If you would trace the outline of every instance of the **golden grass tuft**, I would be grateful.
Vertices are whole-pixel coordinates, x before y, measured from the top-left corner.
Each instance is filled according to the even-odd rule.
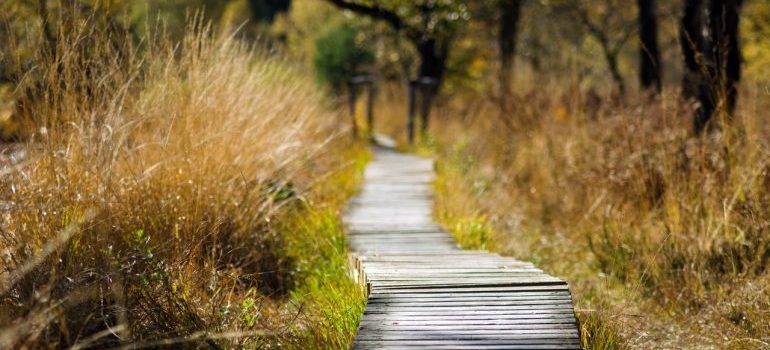
[[[27,138],[28,161],[5,172],[2,188],[4,217],[0,239],[0,347],[196,347],[224,348],[275,343],[297,323],[289,316],[314,312],[283,305],[308,282],[308,273],[298,270],[311,257],[319,270],[326,268],[317,251],[292,249],[313,226],[302,230],[286,222],[306,214],[334,222],[341,200],[323,198],[320,184],[331,182],[349,190],[354,180],[328,180],[332,176],[354,179],[349,160],[362,155],[339,151],[352,146],[342,139],[336,113],[323,109],[323,98],[303,75],[285,63],[229,37],[216,36],[205,26],[196,23],[178,46],[159,35],[150,37],[137,48],[122,34],[91,23],[87,17],[76,24],[63,24],[56,46],[40,56],[24,80],[19,111]],[[336,238],[331,258],[346,257],[344,239],[338,226],[329,224],[318,239]],[[329,282],[351,296],[338,302],[358,302],[341,264],[328,265],[339,271]],[[342,343],[351,329],[340,328]],[[327,189],[327,196],[346,196]]]

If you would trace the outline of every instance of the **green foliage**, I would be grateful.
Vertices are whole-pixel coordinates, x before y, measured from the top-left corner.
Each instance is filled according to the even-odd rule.
[[[767,39],[770,34],[770,23],[767,19],[770,14],[770,3],[763,1],[747,1],[742,11],[742,15],[740,32],[744,57],[746,62],[745,75],[750,79],[754,79],[758,81],[767,80],[770,76],[770,43]]]
[[[297,308],[290,313],[299,316],[292,323],[288,332],[273,340],[280,342],[280,348],[299,349],[349,349],[365,306],[366,298],[364,291],[352,278],[348,257],[347,240],[338,216],[339,209],[354,192],[369,156],[368,152],[358,147],[353,147],[345,152],[352,161],[351,165],[334,174],[327,180],[319,184],[318,191],[323,195],[312,199],[323,204],[324,206],[302,205],[290,216],[279,222],[280,230],[288,235],[288,253],[297,262],[293,274],[297,282],[297,288],[290,292],[291,304]]]
[[[472,216],[455,218],[451,221],[454,221],[453,225],[449,227],[451,232],[456,236],[461,247],[465,249],[486,249],[490,239],[491,229],[487,223],[486,216],[477,214]]]
[[[320,83],[329,85],[334,92],[339,92],[348,80],[361,71],[366,65],[371,63],[373,59],[373,54],[371,50],[357,41],[357,35],[358,31],[353,27],[346,25],[341,25],[333,28],[316,39],[316,50],[314,60],[314,65],[317,79]]]
[[[295,238],[290,244],[291,254],[297,256],[299,262],[296,273],[301,282],[299,287],[291,293],[292,302],[302,311],[301,321],[293,325],[291,335],[282,341],[284,346],[298,349],[349,348],[352,343],[354,335],[364,308],[366,299],[363,289],[358,286],[351,277],[347,256],[347,240],[334,210],[322,209],[305,212],[289,221]]]
[[[439,164],[437,175],[434,186],[437,195],[436,214],[439,221],[444,224],[455,237],[459,245],[465,249],[489,249],[492,242],[493,231],[486,214],[478,210],[475,198],[487,189],[478,178],[471,181],[467,178],[475,166],[475,162],[466,151],[467,142],[461,141],[452,146],[451,155],[444,161]],[[456,197],[461,197],[463,200],[452,200]]]
[[[618,338],[616,330],[606,322],[603,315],[593,312],[580,312],[578,315],[580,330],[582,348],[586,350],[618,350],[627,349],[627,346]]]
[[[398,14],[407,30],[414,33],[405,33],[411,36],[418,31],[426,36],[435,38],[444,37],[451,37],[459,29],[471,18],[470,5],[483,6],[467,0],[418,1],[390,0],[383,0],[379,1],[354,1],[366,5],[370,5],[374,3],[383,8],[394,13]]]
[[[260,317],[259,305],[257,303],[254,298],[249,297],[241,300],[241,312],[240,316],[241,320],[246,327],[254,327],[255,324]]]

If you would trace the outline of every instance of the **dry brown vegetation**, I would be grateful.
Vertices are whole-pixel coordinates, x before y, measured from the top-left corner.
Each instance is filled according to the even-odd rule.
[[[767,348],[770,341],[770,276],[767,269],[770,256],[770,145],[763,113],[770,105],[766,90],[758,84],[744,84],[739,111],[732,122],[726,120],[705,137],[693,137],[691,130],[692,106],[673,89],[666,89],[659,98],[629,97],[625,103],[606,98],[562,77],[550,83],[518,83],[519,92],[506,105],[475,95],[455,96],[434,114],[434,137],[422,142],[440,156],[436,216],[456,233],[465,247],[486,247],[527,260],[571,282],[578,309],[586,323],[584,331],[588,348],[680,348],[684,347]]]
[[[0,238],[0,348],[168,347],[221,348],[278,344],[295,348],[339,346],[349,342],[362,306],[360,292],[345,274],[345,241],[337,222],[337,211],[355,185],[355,174],[366,154],[346,139],[334,112],[325,109],[315,86],[287,64],[227,37],[215,36],[204,25],[195,25],[179,46],[156,35],[134,48],[121,35],[93,26],[87,20],[61,30],[56,47],[41,55],[25,78],[26,92],[21,97],[28,161],[3,171],[2,193],[4,218]]]
[[[179,44],[156,32],[131,39],[105,17],[87,14],[54,26],[57,40],[39,37],[7,46],[32,57],[30,62],[9,62],[22,79],[0,87],[0,95],[13,94],[17,102],[0,105],[1,139],[11,139],[19,129],[28,157],[17,165],[0,151],[0,348],[344,348],[349,346],[363,308],[363,295],[347,274],[346,242],[336,216],[354,187],[368,153],[347,138],[341,120],[302,69],[199,24],[168,29],[187,33]],[[547,48],[528,58],[548,58],[564,64],[546,64],[549,73],[533,74],[517,62],[514,95],[502,102],[484,90],[493,65],[489,34],[472,25],[455,46],[471,54],[449,75],[433,115],[431,131],[414,150],[438,157],[436,217],[455,233],[463,247],[484,247],[528,261],[570,282],[579,313],[585,349],[705,348],[770,349],[770,129],[764,119],[770,104],[767,86],[744,80],[734,121],[716,115],[714,129],[700,137],[691,135],[692,102],[681,99],[677,87],[667,86],[657,98],[632,93],[622,99],[590,89],[606,85],[591,47],[570,18],[552,19],[547,12],[531,11],[530,36],[543,34]],[[286,50],[305,52],[326,25],[350,16],[332,13],[314,1],[294,7]],[[377,110],[378,131],[403,136],[406,109],[400,81],[397,88],[382,87]],[[758,75],[765,50],[758,30],[745,45],[752,75]],[[538,24],[565,24],[566,42]],[[675,26],[668,25],[669,48],[676,43]],[[8,110],[19,108],[9,131]],[[759,29],[763,11],[750,17]],[[29,29],[41,25],[28,22],[13,30]],[[374,25],[367,31],[382,35]]]

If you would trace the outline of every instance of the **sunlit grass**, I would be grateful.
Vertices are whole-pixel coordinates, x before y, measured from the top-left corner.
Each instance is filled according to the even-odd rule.
[[[361,148],[354,148],[347,151],[352,162],[342,171],[336,173],[320,184],[316,201],[321,205],[311,212],[300,211],[296,216],[283,221],[287,225],[283,229],[289,236],[288,246],[290,254],[299,258],[296,277],[301,283],[291,294],[292,304],[297,306],[300,318],[292,327],[290,332],[280,337],[282,346],[299,349],[348,349],[352,344],[366,301],[365,291],[354,280],[349,262],[347,240],[339,218],[340,209],[347,203],[343,202],[353,194],[356,189],[369,155]]]
[[[666,90],[660,99],[622,105],[552,85],[547,94],[537,90],[513,97],[511,114],[502,114],[496,105],[477,95],[456,96],[438,110],[433,132],[437,139],[436,155],[439,159],[436,216],[445,226],[454,232],[463,246],[487,248],[533,262],[546,271],[570,280],[577,307],[599,311],[580,318],[592,336],[587,348],[615,348],[634,338],[629,345],[675,347],[726,343],[729,348],[766,343],[770,320],[767,308],[769,286],[767,270],[770,242],[766,234],[768,223],[767,170],[770,166],[770,150],[762,110],[770,101],[761,88],[747,83],[741,95],[741,107],[734,121],[704,138],[694,138],[690,131],[690,106],[672,90]],[[640,335],[659,338],[639,342]],[[711,331],[715,328],[722,330],[718,337]],[[509,119],[507,127],[498,118]]]
[[[172,43],[160,36],[147,38],[141,49],[131,46],[131,40],[87,21],[62,28],[55,50],[42,54],[19,88],[19,115],[29,159],[5,177],[2,187],[4,217],[0,247],[0,348],[97,347],[159,347],[230,348],[290,344],[297,348],[346,346],[351,340],[362,305],[360,292],[346,271],[346,244],[336,216],[353,190],[366,155],[360,144],[350,141],[336,112],[325,107],[324,98],[311,81],[282,60],[227,37],[219,37],[202,25],[194,25],[182,43]]]
[[[598,317],[595,312],[578,312],[578,316],[581,344],[584,349],[597,350],[620,350],[629,348],[618,338],[617,332],[612,326],[605,322],[603,317]]]
[[[464,179],[467,174],[470,160],[460,157],[464,147],[455,147],[454,155],[439,163],[436,179],[433,184],[436,195],[436,201],[434,209],[434,215],[455,237],[459,245],[465,249],[489,249],[491,241],[491,230],[486,217],[475,202],[476,199],[471,189],[465,186]]]

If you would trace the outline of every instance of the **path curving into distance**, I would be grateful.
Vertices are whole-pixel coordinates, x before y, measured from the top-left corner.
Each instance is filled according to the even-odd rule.
[[[463,250],[457,247],[454,238],[432,220],[433,194],[431,184],[434,173],[432,160],[375,147],[373,161],[366,167],[363,186],[359,194],[352,199],[344,219],[350,243],[351,261],[355,266],[359,280],[368,292],[368,301],[352,349],[580,349],[579,335],[568,285],[564,281],[546,274],[531,264],[481,250]]]

